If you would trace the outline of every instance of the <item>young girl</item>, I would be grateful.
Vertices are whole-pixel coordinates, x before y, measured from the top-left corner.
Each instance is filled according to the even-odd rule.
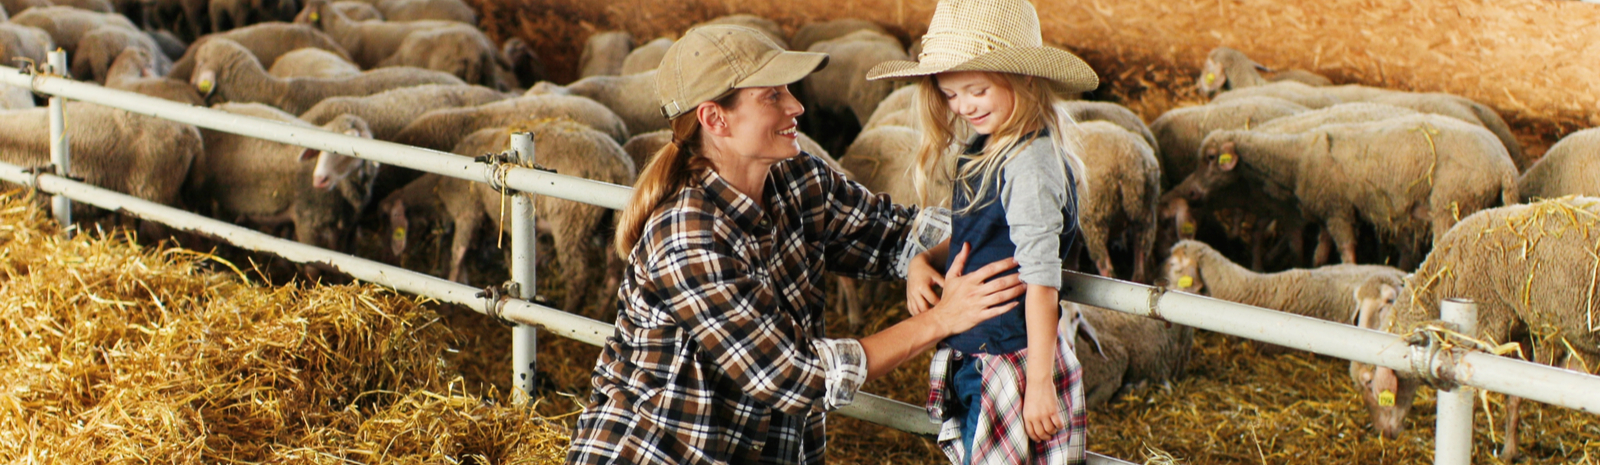
[[[1058,331],[1060,270],[1078,232],[1074,173],[1084,172],[1063,127],[1073,123],[1055,107],[1061,92],[1083,92],[1098,86],[1097,77],[1080,58],[1042,44],[1036,12],[1026,0],[943,0],[937,6],[917,62],[888,62],[874,68],[868,78],[920,78],[919,113],[923,137],[917,155],[916,189],[926,202],[930,184],[947,180],[952,187],[952,236],[947,243],[924,254],[908,276],[908,306],[915,315],[939,301],[931,286],[940,280],[933,263],[948,265],[949,246],[968,249],[967,271],[1014,255],[1027,291],[1013,310],[942,342],[932,362],[929,411],[943,426],[938,442],[955,464],[1024,463],[1083,463],[1085,451],[1085,413],[1079,364],[1072,350],[1072,335]],[[971,139],[957,140],[957,133],[976,133]]]

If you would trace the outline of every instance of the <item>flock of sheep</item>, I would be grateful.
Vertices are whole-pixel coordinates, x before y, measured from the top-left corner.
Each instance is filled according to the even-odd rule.
[[[1595,247],[1586,230],[1600,219],[1600,200],[1568,195],[1600,195],[1600,129],[1577,132],[1531,161],[1494,110],[1462,97],[1344,85],[1305,71],[1272,72],[1234,49],[1218,48],[1196,81],[1211,103],[1171,110],[1148,125],[1129,109],[1105,102],[1065,102],[1087,168],[1081,211],[1087,260],[1099,273],[1327,320],[1398,332],[1436,318],[1439,298],[1472,297],[1482,306],[1479,338],[1524,342],[1540,363],[1590,370],[1600,345],[1586,309],[1594,305]],[[599,32],[587,39],[579,65],[582,79],[564,86],[542,81],[542,66],[526,44],[515,38],[497,46],[475,26],[475,12],[459,0],[156,0],[0,0],[0,58],[10,64],[43,63],[45,50],[66,49],[75,79],[242,115],[473,156],[504,149],[511,131],[531,131],[538,147],[539,163],[560,173],[625,185],[670,136],[654,97],[654,70],[672,39],[663,37],[638,45],[627,32]],[[67,108],[75,175],[97,185],[343,251],[363,218],[384,228],[386,261],[399,261],[418,230],[453,229],[449,277],[458,280],[481,225],[501,223],[502,195],[483,185],[211,130],[76,102]],[[736,14],[712,20],[751,26],[792,49],[830,53],[830,65],[794,87],[805,106],[803,146],[869,188],[905,202],[918,199],[905,181],[919,135],[911,108],[915,87],[863,78],[874,64],[916,55],[878,24],[853,18],[805,25],[791,36],[766,18]],[[1193,330],[1092,307],[1064,304],[1072,314],[1091,404],[1101,404],[1127,388],[1178,377],[1191,347]],[[540,229],[553,235],[566,293],[562,308],[575,311],[619,259],[607,251],[610,215],[603,208],[539,197]],[[48,164],[47,118],[34,94],[0,87],[0,161],[28,166]],[[1350,372],[1382,433],[1396,433],[1418,382],[1382,368],[1354,365]],[[864,284],[844,281],[836,289],[853,322],[859,321]]]

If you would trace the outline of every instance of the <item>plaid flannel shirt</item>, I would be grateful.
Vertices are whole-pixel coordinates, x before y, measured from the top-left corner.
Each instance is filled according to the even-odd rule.
[[[823,339],[824,270],[860,278],[893,278],[897,259],[915,211],[892,203],[886,195],[874,195],[807,153],[773,166],[765,185],[765,212],[711,169],[698,172],[687,187],[658,207],[629,257],[630,267],[619,290],[620,306],[615,335],[609,338],[596,364],[590,403],[578,420],[567,463],[630,463],[779,464],[821,463],[825,454],[824,412],[848,405],[866,376],[864,352],[855,339]]]
[[[1065,427],[1048,440],[1040,442],[1033,441],[1027,436],[1022,412],[1026,383],[1027,348],[1004,354],[963,354],[941,343],[930,364],[930,393],[927,408],[931,418],[942,425],[936,441],[954,464],[977,464],[1082,465],[1086,459],[1087,415],[1082,383],[1082,367],[1073,350],[1075,332],[1058,332],[1053,385],[1065,410]],[[959,405],[952,388],[955,365],[961,357],[974,357],[983,380],[981,407],[970,459],[962,446],[961,431],[964,415],[952,415],[952,404]]]

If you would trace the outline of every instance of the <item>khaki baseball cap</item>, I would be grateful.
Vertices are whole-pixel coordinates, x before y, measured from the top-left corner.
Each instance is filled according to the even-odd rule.
[[[701,103],[715,99],[734,89],[753,87],[766,87],[792,84],[827,65],[828,55],[821,53],[787,51],[759,31],[741,26],[717,24],[697,27],[689,31],[669,48],[659,66],[656,83],[662,114],[669,120],[691,110]]]

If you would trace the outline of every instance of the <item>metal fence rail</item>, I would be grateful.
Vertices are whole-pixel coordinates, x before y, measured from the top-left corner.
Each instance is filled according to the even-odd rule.
[[[1426,353],[1403,343],[1395,335],[1153,287],[1064,271],[1062,299],[1331,356],[1388,367],[1407,374],[1425,370],[1448,377],[1463,385],[1593,413],[1600,412],[1600,377],[1476,352]],[[383,264],[265,235],[237,226],[53,176],[27,174],[18,166],[0,163],[0,179],[36,187],[42,191],[220,238],[248,249],[274,253],[299,263],[325,263],[358,279],[452,303],[528,325],[536,325],[582,342],[599,346],[613,331],[610,325],[518,299],[503,299],[503,305],[494,305],[477,296],[478,289]],[[17,69],[0,66],[0,83],[24,87],[40,93],[86,101],[202,127],[482,182],[492,181],[494,168],[457,155],[240,116],[58,78],[20,74]],[[525,168],[515,167],[503,171],[503,184],[517,190],[618,209],[626,205],[631,188]],[[932,435],[938,431],[922,408],[864,393],[840,413],[917,434]],[[1094,454],[1089,463],[1126,463]]]

